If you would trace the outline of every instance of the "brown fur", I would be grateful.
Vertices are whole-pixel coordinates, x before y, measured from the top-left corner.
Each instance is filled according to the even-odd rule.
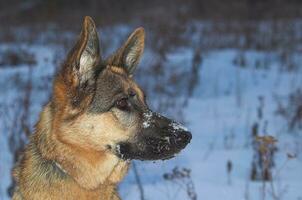
[[[118,160],[115,156],[102,151],[95,151],[90,149],[88,144],[87,149],[81,148],[76,145],[62,142],[57,139],[55,134],[51,134],[52,118],[50,103],[43,110],[36,128],[37,130],[32,136],[30,140],[30,144],[27,148],[21,161],[14,171],[14,175],[18,184],[18,187],[13,197],[14,200],[23,199],[28,199],[32,200],[39,199],[103,199],[119,199],[116,190],[116,184],[120,182],[128,170],[129,162]],[[54,161],[58,161],[64,170],[64,171],[56,165]]]
[[[35,133],[30,137],[30,142],[25,151],[22,158],[15,168],[14,175],[17,185],[13,196],[13,200],[28,200],[53,199],[51,200],[74,199],[88,200],[97,199],[111,200],[119,199],[116,189],[117,185],[123,178],[127,172],[129,167],[129,161],[125,161],[120,159],[105,148],[106,145],[116,141],[126,140],[132,133],[135,126],[129,127],[119,123],[115,115],[110,112],[98,115],[89,114],[86,109],[94,96],[86,91],[79,91],[80,84],[80,80],[70,66],[79,65],[80,60],[87,42],[88,29],[95,28],[91,19],[87,16],[84,22],[83,29],[77,44],[69,55],[61,70],[55,78],[53,97],[50,103],[46,105],[41,114],[40,119],[37,124]],[[133,86],[135,90],[140,90],[132,80],[127,75],[124,69],[113,66],[107,66],[103,73],[114,74],[125,77],[123,83],[124,91]],[[99,58],[96,54],[92,65],[98,62]],[[90,69],[84,68],[78,71],[87,70],[82,73],[87,73]],[[142,99],[142,91],[137,91]]]
[[[64,64],[54,79],[53,88],[53,96],[40,114],[40,118],[20,161],[16,166],[13,173],[17,184],[12,200],[60,200],[64,199],[71,200],[75,199],[88,200],[114,200],[119,199],[116,188],[127,172],[130,164],[130,159],[150,160],[165,159],[171,158],[188,144],[191,139],[191,134],[173,121],[150,110],[147,106],[143,92],[131,77],[142,55],[144,46],[144,30],[140,28],[135,30],[129,37],[125,44],[114,54],[106,60],[102,60],[99,51],[99,44],[98,35],[94,23],[90,17],[86,17],[84,21],[82,31],[74,48],[70,51]]]

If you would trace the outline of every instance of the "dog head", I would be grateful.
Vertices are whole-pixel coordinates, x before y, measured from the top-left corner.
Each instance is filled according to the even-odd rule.
[[[73,48],[69,53],[65,62],[61,70],[57,74],[54,84],[54,90],[52,107],[56,114],[55,120],[56,138],[67,145],[73,146],[83,151],[96,152],[104,152],[115,155],[122,159],[131,159],[148,160],[167,159],[172,157],[187,145],[191,141],[191,136],[190,132],[176,122],[150,110],[146,102],[146,98],[143,91],[137,84],[132,77],[142,55],[144,47],[144,39],[145,35],[143,27],[136,29],[129,37],[122,47],[107,59],[103,59],[100,54],[99,40],[96,28],[93,21],[90,17],[86,17],[84,21],[82,31],[77,42]]]

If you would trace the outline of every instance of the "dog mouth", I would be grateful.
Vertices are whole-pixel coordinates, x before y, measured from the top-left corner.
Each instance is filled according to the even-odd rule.
[[[115,154],[122,159],[129,160],[129,159],[144,160],[166,160],[172,158],[183,149],[190,143],[192,136],[190,132],[184,127],[180,124],[162,116],[158,114],[153,114],[147,113],[148,121],[143,122],[141,131],[136,137],[131,140],[123,142],[118,143],[115,148]]]

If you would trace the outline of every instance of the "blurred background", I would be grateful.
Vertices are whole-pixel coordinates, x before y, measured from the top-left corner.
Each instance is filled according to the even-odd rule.
[[[120,46],[135,28],[142,25],[146,30],[146,49],[138,71],[135,76],[146,92],[152,108],[184,123],[193,132],[193,139],[190,145],[174,159],[168,161],[146,162],[135,161],[128,175],[119,188],[122,198],[128,200],[151,200],[155,199],[170,200],[243,200],[302,200],[302,20],[302,1],[298,0],[163,0],[121,0],[117,1],[105,0],[12,0],[8,1],[0,0],[0,173],[0,200],[10,199],[12,185],[11,170],[33,129],[42,106],[46,104],[50,96],[53,76],[75,41],[79,33],[84,15],[89,15],[93,17],[99,29],[102,53],[106,57]]]

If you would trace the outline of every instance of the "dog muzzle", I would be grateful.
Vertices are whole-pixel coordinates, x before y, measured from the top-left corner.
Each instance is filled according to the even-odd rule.
[[[149,111],[143,114],[143,116],[140,131],[134,138],[128,141],[120,143],[116,145],[116,153],[120,158],[125,159],[152,160],[163,160],[168,159],[173,157],[183,149],[184,149],[191,140],[192,136],[190,132],[182,125],[159,114],[154,112]]]

